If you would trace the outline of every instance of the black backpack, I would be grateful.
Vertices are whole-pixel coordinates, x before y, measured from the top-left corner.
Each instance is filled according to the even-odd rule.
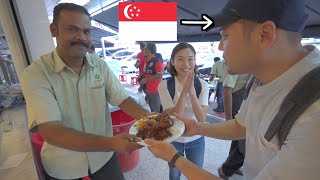
[[[283,101],[278,112],[268,128],[268,129],[264,136],[267,141],[271,141],[271,140],[276,134],[279,141],[280,148],[284,143],[288,134],[294,123],[305,110],[316,101],[320,98],[320,66],[315,68],[304,76],[294,87],[288,94]],[[249,81],[247,85],[247,90],[244,99],[248,97],[251,88],[256,80],[253,76]]]
[[[167,88],[172,99],[172,100],[174,99],[175,91],[175,79],[172,77],[168,79],[167,82]],[[200,82],[199,78],[195,77],[194,80],[194,85],[197,97],[199,98],[200,94],[202,90],[201,82]]]

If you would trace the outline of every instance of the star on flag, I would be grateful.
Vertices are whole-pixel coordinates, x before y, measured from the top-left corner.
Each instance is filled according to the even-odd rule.
[[[143,41],[177,41],[177,2],[119,2],[119,35],[120,39],[128,40]]]

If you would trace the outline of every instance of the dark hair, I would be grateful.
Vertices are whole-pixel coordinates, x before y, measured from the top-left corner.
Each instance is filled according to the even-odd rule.
[[[91,45],[90,49],[94,51],[95,51],[95,46],[93,45]]]
[[[156,54],[156,50],[157,51],[155,43],[148,42],[148,44],[147,42],[145,48],[150,50],[152,54]]]
[[[171,76],[173,77],[178,74],[177,73],[177,72],[175,68],[171,63],[174,60],[175,56],[180,50],[185,49],[191,49],[191,50],[194,54],[194,56],[196,56],[196,52],[194,48],[191,44],[184,42],[182,43],[178,43],[180,44],[176,45],[172,51],[169,63],[170,63],[170,69],[169,67],[170,70],[169,71]],[[196,65],[194,70],[196,74],[197,69],[197,66]]]
[[[71,11],[79,12],[84,14],[88,16],[90,19],[91,20],[90,14],[88,13],[87,9],[82,6],[76,5],[78,4],[70,3],[62,3],[58,4],[58,5],[54,7],[53,14],[53,23],[57,23],[58,22],[58,18],[62,10]]]
[[[222,60],[218,57],[215,57],[214,59],[214,63],[215,62]]]
[[[139,43],[141,51],[142,50],[145,48],[146,44],[146,42],[142,41],[140,42]]]

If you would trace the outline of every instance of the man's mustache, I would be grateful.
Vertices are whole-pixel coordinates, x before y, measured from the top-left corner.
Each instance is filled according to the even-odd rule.
[[[71,46],[73,46],[77,44],[81,45],[87,48],[89,48],[89,44],[84,42],[74,41],[72,43],[71,41]]]

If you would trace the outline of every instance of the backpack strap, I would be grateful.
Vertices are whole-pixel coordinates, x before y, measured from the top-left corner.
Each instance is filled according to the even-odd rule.
[[[202,90],[202,86],[199,78],[198,77],[194,77],[194,85],[197,97],[199,99],[200,94]]]
[[[172,99],[174,99],[175,93],[175,79],[172,77],[168,79],[167,82],[167,88]],[[197,97],[199,98],[200,94],[202,90],[202,86],[199,78],[195,77],[194,80],[194,85]]]
[[[175,91],[175,81],[174,77],[172,77],[168,79],[167,82],[167,88],[172,99],[173,100],[174,99]]]
[[[253,85],[256,80],[256,77],[255,76],[251,76],[249,80],[245,86],[245,90],[243,100],[246,100],[250,93],[250,91]]]
[[[290,130],[294,123],[305,110],[313,103],[320,98],[320,66],[315,68],[304,76],[294,87],[285,98],[281,105],[279,110],[277,114],[271,123],[265,135],[265,139],[269,141],[277,134],[278,140],[279,138],[279,142],[280,148],[284,143]]]

